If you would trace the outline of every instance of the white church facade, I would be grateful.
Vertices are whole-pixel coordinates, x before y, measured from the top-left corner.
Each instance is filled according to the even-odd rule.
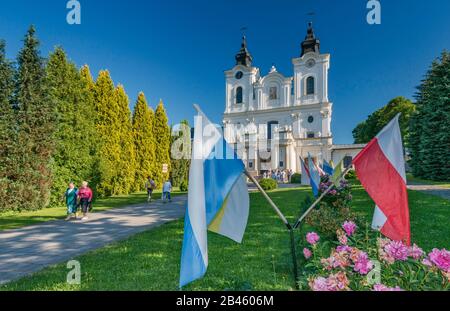
[[[315,36],[311,23],[308,27],[306,39],[302,42],[300,57],[292,59],[293,76],[284,76],[273,66],[267,75],[263,76],[259,68],[253,66],[253,59],[247,48],[246,38],[243,37],[241,48],[236,57],[236,64],[231,70],[225,71],[226,87],[226,107],[223,115],[224,133],[226,140],[233,145],[249,171],[255,175],[261,175],[264,171],[284,169],[301,172],[300,158],[306,158],[310,153],[315,161],[321,162],[325,160],[339,163],[343,158],[348,166],[353,157],[362,149],[363,145],[333,145],[333,137],[331,128],[333,104],[328,97],[328,73],[330,66],[330,54],[320,54],[320,41]]]

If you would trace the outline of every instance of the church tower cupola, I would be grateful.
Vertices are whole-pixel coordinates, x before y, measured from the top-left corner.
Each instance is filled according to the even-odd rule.
[[[320,43],[319,39],[316,38],[312,27],[312,23],[310,21],[308,24],[307,34],[304,41],[302,42],[301,46],[302,50],[301,55],[302,56],[309,52],[321,53],[320,52]]]
[[[241,48],[235,58],[236,58],[236,65],[242,65],[247,67],[251,67],[252,63],[252,57],[247,48],[247,43],[246,38],[247,37],[243,36],[242,41]]]

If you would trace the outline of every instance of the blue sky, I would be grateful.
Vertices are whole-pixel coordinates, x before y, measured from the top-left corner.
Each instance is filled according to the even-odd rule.
[[[450,49],[450,23],[448,19],[450,0],[382,0],[382,24],[369,26],[366,22],[366,0],[333,1],[329,0],[270,0],[160,1],[136,0],[80,0],[82,7],[82,24],[74,26],[66,23],[66,0],[7,0],[0,3],[0,38],[7,40],[7,55],[13,59],[21,46],[23,37],[29,25],[35,24],[41,44],[42,55],[46,56],[57,45],[63,46],[69,56],[78,66],[88,64],[95,77],[100,69],[109,69],[116,84],[124,84],[133,106],[139,91],[144,91],[151,106],[155,106],[161,97],[165,103],[171,123],[187,118],[191,121],[194,114],[192,103],[198,103],[213,121],[220,122],[224,106],[224,71],[234,66],[234,56],[240,48],[241,27],[245,26],[250,51],[254,58],[254,63],[266,75],[273,62],[284,75],[292,75],[291,59],[299,56],[301,42],[306,34],[306,24],[311,18],[306,13],[314,11],[316,15],[312,17],[316,34],[321,39],[321,52],[331,53],[329,97],[334,104],[334,110],[332,127],[336,143],[352,143],[352,128],[369,114],[400,94],[411,99],[430,63],[445,49]]]

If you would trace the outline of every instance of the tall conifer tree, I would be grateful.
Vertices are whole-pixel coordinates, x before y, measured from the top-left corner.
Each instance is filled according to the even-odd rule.
[[[57,48],[50,56],[47,65],[47,84],[49,91],[49,95],[52,105],[56,108],[57,123],[55,135],[56,149],[54,157],[54,181],[52,189],[52,199],[56,203],[65,189],[69,181],[74,181],[79,184],[84,180],[89,180],[92,175],[93,159],[91,152],[95,133],[94,112],[90,103],[86,101],[87,96],[84,84],[80,74],[74,64],[68,61],[65,53],[62,48]]]
[[[119,162],[116,168],[116,190],[114,194],[128,194],[134,187],[136,164],[134,144],[132,127],[131,114],[129,106],[129,99],[122,85],[119,85],[115,91],[115,97],[117,101],[118,111],[117,118],[117,131],[119,134],[119,140],[118,142],[121,148],[120,153]]]
[[[35,38],[35,28],[31,26],[25,37],[24,46],[19,53],[17,61],[18,67],[16,80],[15,101],[15,106],[17,110],[18,132],[18,145],[20,157],[17,158],[15,171],[17,172],[15,177],[19,185],[17,197],[21,199],[18,205],[18,209],[39,209],[48,205],[50,198],[50,190],[52,182],[51,161],[54,148],[55,111],[47,95],[47,91],[45,87],[45,71],[39,51],[39,41]]]
[[[15,197],[13,193],[15,175],[13,170],[14,166],[13,164],[16,159],[14,158],[16,146],[16,126],[14,114],[12,107],[12,99],[14,87],[14,82],[13,78],[14,72],[11,62],[6,59],[5,48],[5,42],[0,39],[0,211],[8,209],[15,205]]]
[[[170,148],[171,140],[170,129],[168,124],[168,120],[164,106],[162,100],[161,100],[155,112],[155,116],[153,125],[153,129],[155,140],[155,162],[156,166],[154,171],[155,179],[160,186],[163,182],[163,181],[168,179],[170,172]],[[168,164],[168,173],[163,173],[163,164]]]
[[[100,181],[100,173],[99,169],[100,161],[99,155],[100,145],[100,140],[97,134],[96,127],[97,118],[95,102],[95,82],[94,82],[88,65],[84,65],[80,71],[80,76],[82,84],[83,90],[83,109],[92,129],[92,137],[90,137],[90,149],[91,163],[90,176],[84,178],[89,182],[90,186],[94,191],[94,196],[97,192],[97,186]]]
[[[153,110],[149,107],[146,99],[144,93],[139,93],[137,101],[134,108],[133,117],[133,130],[136,160],[136,169],[134,190],[139,191],[144,190],[145,182],[148,176],[152,175],[155,169],[154,165],[155,163],[155,144],[153,130],[153,121],[154,115]]]
[[[450,86],[450,53],[444,51],[439,59],[433,62],[421,85],[418,88],[416,112],[413,116],[411,123],[412,132],[410,137],[411,155],[411,164],[414,174],[418,177],[435,180],[450,180]]]
[[[96,114],[96,130],[99,141],[99,148],[98,152],[99,160],[98,166],[99,182],[97,186],[98,194],[102,196],[109,196],[117,193],[117,186],[115,185],[116,177],[116,170],[121,158],[121,147],[119,143],[121,135],[118,129],[119,118],[118,115],[119,106],[115,96],[115,90],[113,82],[108,71],[104,70],[100,71],[95,85],[94,98]]]
[[[183,181],[187,183],[189,174],[190,163],[191,149],[191,133],[188,121],[184,119],[177,127],[172,129],[171,146],[171,173],[170,177],[174,186],[179,187]]]

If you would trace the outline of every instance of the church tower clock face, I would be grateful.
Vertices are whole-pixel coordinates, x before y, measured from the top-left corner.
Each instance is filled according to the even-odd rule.
[[[239,80],[240,79],[243,77],[243,72],[242,71],[238,71],[235,75],[235,78]]]
[[[314,66],[316,63],[314,59],[310,59],[306,62],[306,66],[309,68],[315,67]]]

